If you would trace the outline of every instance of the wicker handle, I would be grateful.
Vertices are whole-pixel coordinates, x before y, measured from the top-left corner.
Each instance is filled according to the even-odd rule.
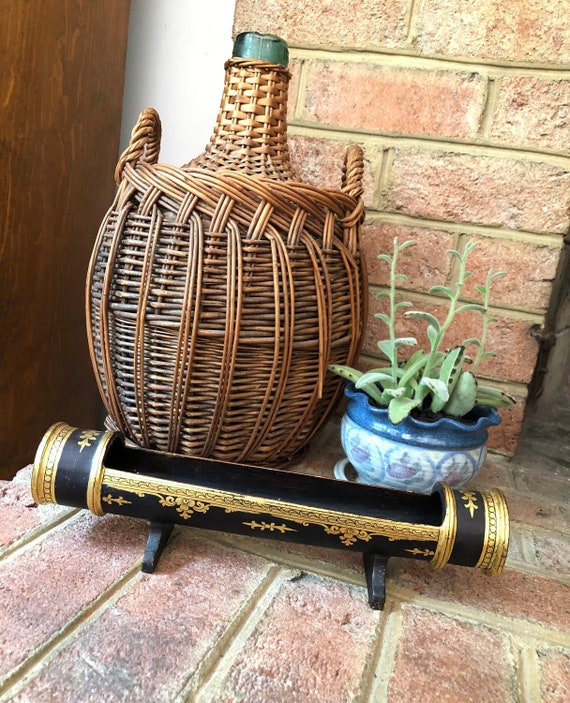
[[[346,149],[342,183],[342,191],[355,198],[359,198],[363,192],[363,188],[362,183],[364,166],[363,165],[363,152],[360,146],[355,145],[351,145]]]
[[[141,160],[151,164],[157,163],[160,149],[161,133],[161,122],[158,112],[152,108],[146,108],[141,112],[137,121],[131,133],[129,145],[121,155],[115,170],[115,180],[118,185],[122,178],[122,174],[124,169],[127,164],[133,164],[137,161]]]

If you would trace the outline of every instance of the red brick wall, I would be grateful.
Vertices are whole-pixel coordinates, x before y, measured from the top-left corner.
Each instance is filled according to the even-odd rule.
[[[407,251],[408,297],[419,305],[437,310],[438,301],[425,297],[430,285],[452,280],[456,272],[444,255],[449,247],[462,249],[471,239],[480,243],[470,261],[478,280],[491,268],[509,272],[495,283],[493,300],[499,320],[493,330],[491,343],[499,356],[481,369],[489,381],[517,396],[519,405],[503,413],[504,423],[493,431],[491,446],[508,454],[514,450],[538,347],[532,331],[543,322],[565,232],[570,225],[570,26],[567,0],[338,0],[237,0],[234,31],[254,30],[279,34],[289,41],[293,76],[289,115],[290,143],[304,181],[338,187],[344,146],[354,141],[364,148],[367,167],[365,197],[367,212],[364,241],[371,283],[371,314],[362,365],[376,364],[376,340],[384,335],[373,315],[377,305],[375,294],[386,282],[386,276],[375,255],[389,247],[394,236],[417,239],[417,246]],[[474,293],[472,285],[464,291],[467,300]]]

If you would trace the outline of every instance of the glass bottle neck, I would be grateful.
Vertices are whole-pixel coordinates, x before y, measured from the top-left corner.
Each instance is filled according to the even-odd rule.
[[[240,171],[249,175],[263,176],[278,180],[298,180],[290,162],[287,140],[287,101],[290,73],[285,67],[254,59],[233,58],[227,62],[224,89],[216,125],[205,152],[191,161],[186,167],[212,170],[227,169]]]

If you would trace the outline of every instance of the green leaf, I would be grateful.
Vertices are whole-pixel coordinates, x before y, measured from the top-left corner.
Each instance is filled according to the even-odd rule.
[[[407,240],[407,241],[397,247],[397,249],[399,252],[411,246],[415,245],[415,240]],[[397,244],[397,238],[395,241],[396,241]]]
[[[437,337],[439,332],[431,325],[429,325],[427,329],[427,335],[429,340],[432,347],[433,348],[437,340]]]
[[[395,347],[404,346],[416,346],[417,344],[417,339],[413,337],[403,337],[401,338],[395,338],[394,343]]]
[[[411,307],[412,303],[407,301],[402,301],[400,302],[395,304],[394,309],[396,311],[403,307]]]
[[[461,263],[462,259],[463,261],[461,253],[458,251],[453,249],[449,249],[446,253],[454,257],[460,261]]]
[[[375,313],[375,318],[379,319],[387,325],[391,324],[390,323],[390,318],[388,315],[381,313]]]
[[[383,401],[383,395],[379,388],[374,384],[364,384],[358,389],[362,390],[379,405],[384,406],[388,403]]]
[[[434,328],[439,332],[441,328],[439,322],[436,317],[427,312],[421,311],[416,311],[415,310],[404,313],[404,318],[417,319],[421,319],[427,322]]]
[[[443,399],[441,396],[433,399],[431,408],[434,412],[438,412],[442,410],[449,397],[453,391],[461,372],[465,356],[464,353],[464,347],[458,346],[445,354],[444,358],[441,363],[439,375],[439,380],[445,384],[448,390],[448,398]]]
[[[394,355],[395,347],[391,340],[382,340],[377,343],[379,348],[390,361],[392,362]]]
[[[478,347],[479,348],[481,348],[481,342],[479,339],[475,338],[469,338],[465,340],[464,340],[462,344],[463,346],[474,345]]]
[[[420,405],[421,401],[403,397],[398,398],[393,398],[388,405],[388,417],[393,424],[398,424],[401,422],[410,414],[411,410]]]
[[[419,350],[418,354],[422,355],[417,358],[411,365],[406,365],[404,374],[400,377],[400,385],[404,386],[408,384],[422,368],[426,365],[429,358],[423,351]]]
[[[478,304],[466,304],[461,306],[456,310],[456,314],[467,311],[475,311],[484,314],[485,312],[485,308]]]
[[[427,358],[427,354],[423,350],[419,349],[412,354],[409,358],[402,366],[403,369],[407,369],[411,366],[420,358]]]
[[[408,277],[404,274],[398,273],[399,274],[394,274],[394,280],[407,281]]]
[[[420,385],[426,386],[436,397],[445,403],[449,398],[449,392],[447,384],[440,380],[423,376],[420,382]]]
[[[391,371],[391,367],[376,367],[378,368],[371,369],[365,373],[373,373],[371,372],[378,373],[384,373],[391,374],[392,370]]]
[[[444,411],[451,415],[461,417],[467,414],[474,406],[476,402],[477,388],[477,383],[473,374],[468,371],[463,371],[460,375],[453,391],[448,401],[444,407]]]
[[[392,376],[388,373],[376,371],[370,371],[363,374],[355,383],[355,387],[359,389],[366,385],[379,383],[385,388],[393,388],[395,384]]]
[[[429,293],[432,294],[439,293],[443,293],[452,300],[454,297],[454,292],[451,288],[444,286],[439,285],[431,288],[430,287]]]
[[[380,291],[376,293],[376,299],[380,299],[386,297],[390,297],[390,292],[388,291]]]
[[[477,402],[481,404],[497,408],[506,407],[516,403],[515,398],[506,393],[494,388],[483,386],[479,386],[477,390]]]
[[[385,389],[384,393],[392,398],[400,398],[404,396],[406,389],[403,387],[397,387],[399,388],[391,389]]]
[[[442,362],[439,377],[446,385],[451,390],[457,381],[458,372],[461,370],[465,354],[464,346],[456,346],[453,349],[446,353],[444,360]]]
[[[484,286],[480,284],[476,284],[475,287],[475,288],[484,298],[487,293],[487,288]]]
[[[348,366],[338,365],[329,365],[329,370],[347,380],[352,382],[356,382],[363,374],[362,372]]]

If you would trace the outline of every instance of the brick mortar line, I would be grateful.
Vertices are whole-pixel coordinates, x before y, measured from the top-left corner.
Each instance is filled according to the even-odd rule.
[[[492,142],[490,137],[499,97],[501,83],[501,79],[496,77],[489,77],[486,86],[486,94],[479,127],[479,139],[487,143]]]
[[[504,160],[514,160],[545,164],[570,171],[570,153],[543,151],[537,149],[508,146],[495,143],[490,144],[440,137],[398,134],[320,123],[292,119],[288,125],[288,131],[291,135],[327,139],[346,142],[355,141],[366,146],[384,149],[392,148],[401,149],[421,149],[425,151],[450,153],[471,156],[494,158]]]
[[[282,568],[296,570],[309,573],[326,578],[333,579],[354,587],[366,588],[366,580],[363,563],[361,572],[355,572],[344,567],[322,562],[316,562],[311,557],[307,557],[301,554],[280,552],[271,548],[272,540],[257,539],[253,544],[243,544],[238,536],[232,535],[228,536],[224,533],[204,533],[203,537],[213,541],[262,558],[275,564]],[[278,544],[288,544],[283,541]]]
[[[95,621],[137,581],[142,577],[141,567],[141,560],[138,560],[118,579],[102,593],[68,620],[62,628],[34,650],[23,662],[6,675],[0,682],[0,703],[8,703],[14,694],[19,692],[39,675],[46,665],[75,640],[82,631],[86,629]]]
[[[340,566],[325,562],[317,562],[312,558],[294,552],[290,553],[278,551],[272,547],[273,540],[258,539],[252,542],[240,540],[241,536],[231,535],[221,532],[217,533],[212,531],[200,530],[201,538],[235,548],[244,552],[258,556],[286,568],[291,568],[338,580],[348,585],[365,588],[366,580],[363,566],[361,571],[354,571],[346,567]],[[518,572],[540,577],[565,585],[570,584],[570,577],[555,570],[541,568],[538,564],[534,564],[529,561],[509,561],[509,567]],[[525,536],[527,531],[532,534],[534,527],[516,521],[511,517],[512,539]],[[546,536],[552,535],[564,537],[564,533],[548,530],[544,528],[535,528]],[[532,493],[512,489],[517,493],[524,496],[532,496]],[[279,545],[287,543],[275,540]],[[521,527],[526,531],[521,535]],[[504,386],[513,384],[498,384]],[[340,554],[343,550],[337,550]]]
[[[461,223],[443,220],[428,219],[424,217],[416,217],[395,212],[379,210],[372,208],[366,208],[366,222],[378,222],[416,228],[423,228],[433,230],[445,230],[455,234],[507,240],[513,242],[521,242],[527,244],[548,246],[552,248],[562,249],[563,244],[563,234],[540,233],[523,230],[516,230],[479,224]]]
[[[316,562],[309,557],[293,553],[282,553],[272,549],[270,541],[259,540],[259,544],[244,544],[236,541],[235,536],[226,537],[224,533],[215,534],[204,532],[203,538],[232,547],[240,551],[263,558],[283,568],[304,571],[320,577],[332,579],[351,586],[366,589],[366,579],[363,566],[361,572],[355,572],[341,566]],[[545,570],[526,562],[512,561],[508,563],[508,568],[519,573],[535,576],[564,585],[570,585],[570,579],[553,570]],[[387,592],[390,592],[391,577],[389,574],[387,582]]]
[[[371,658],[364,669],[355,703],[375,703],[388,700],[388,688],[393,672],[395,659],[402,632],[402,617],[399,601],[388,601],[383,612],[376,634],[376,640]]]
[[[13,543],[0,550],[0,567],[4,562],[18,557],[20,552],[31,548],[48,537],[52,532],[57,532],[76,520],[80,517],[83,511],[79,509],[69,509],[60,516],[27,532],[20,538]]]
[[[513,640],[513,648],[517,647],[518,660],[516,663],[517,678],[521,695],[521,703],[534,703],[541,700],[540,681],[540,675],[536,653],[536,647],[528,643],[518,643]]]
[[[556,570],[542,568],[537,564],[535,565],[526,561],[516,561],[513,559],[508,561],[507,568],[522,574],[545,579],[559,584],[565,586],[570,586],[570,577],[560,574]]]
[[[296,101],[293,113],[295,120],[300,120],[302,116],[305,100],[306,91],[308,79],[308,64],[306,60],[301,59],[300,64],[299,79],[297,89]]]
[[[373,202],[380,208],[386,204],[386,197],[389,191],[390,177],[393,165],[394,151],[392,148],[386,148],[381,150],[380,157],[380,162],[374,182],[373,195]]]
[[[559,539],[566,541],[570,544],[570,536],[562,530],[556,530],[543,527],[529,525],[525,523],[518,522],[517,525],[518,534],[526,538],[534,535],[538,535],[544,538],[552,538]],[[525,495],[534,496],[535,494],[527,488],[520,489],[515,486],[512,487],[517,493]],[[567,500],[563,499],[557,503],[565,508],[568,504]],[[513,468],[519,468],[516,463]]]
[[[418,32],[418,25],[421,15],[421,7],[420,0],[409,0],[408,17],[408,21],[405,41],[408,46],[412,47],[417,38]]]
[[[510,76],[538,77],[554,80],[570,80],[570,66],[559,64],[516,62],[499,62],[471,59],[467,57],[421,55],[415,52],[383,47],[377,49],[367,48],[342,49],[336,50],[325,47],[312,47],[289,44],[290,56],[295,59],[312,60],[379,65],[380,60],[385,65],[408,68],[417,68],[425,70],[443,70],[451,72],[476,73],[489,77]]]
[[[544,315],[539,312],[534,312],[524,309],[515,308],[508,306],[490,305],[489,310],[492,315],[503,314],[507,313],[511,319],[537,324],[541,324],[544,319]],[[419,304],[426,304],[435,300],[446,301],[446,297],[419,291],[411,290],[399,290],[413,301],[417,299]],[[375,293],[385,289],[386,287],[374,284],[369,285],[370,293]],[[461,297],[460,303],[469,303],[478,299],[474,298]]]
[[[237,656],[251,635],[259,625],[271,604],[285,583],[298,573],[275,565],[270,565],[265,578],[248,600],[236,618],[226,630],[205,658],[197,671],[175,698],[175,703],[209,703],[217,698],[211,697],[218,692],[221,684],[227,676]]]
[[[396,598],[403,603],[442,614],[476,625],[483,625],[495,631],[506,633],[515,636],[519,641],[538,644],[543,643],[555,646],[570,647],[570,633],[566,631],[558,631],[546,625],[537,624],[521,617],[501,615],[492,611],[467,605],[463,605],[459,602],[441,600],[427,595],[419,595],[413,590],[392,582],[391,588],[386,591],[391,597]]]

